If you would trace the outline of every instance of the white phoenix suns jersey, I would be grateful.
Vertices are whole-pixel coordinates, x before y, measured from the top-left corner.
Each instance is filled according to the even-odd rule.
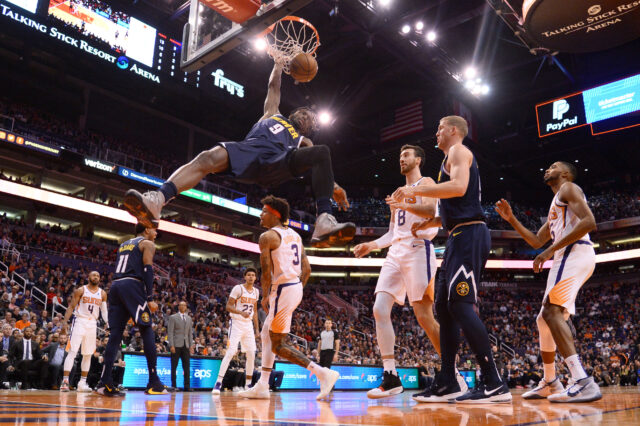
[[[231,313],[230,315],[233,321],[246,322],[251,322],[255,314],[254,311],[254,307],[259,297],[259,292],[257,288],[253,286],[252,292],[248,291],[242,283],[238,285],[234,286],[230,294],[230,297],[236,299],[235,308],[243,312],[247,312],[251,315],[246,318],[239,314]]]
[[[95,293],[94,293],[89,290],[88,286],[84,285],[83,288],[83,294],[74,311],[74,316],[78,318],[97,320],[100,314],[100,309],[102,302],[102,291],[99,287]]]
[[[558,195],[560,191],[558,191],[552,201],[548,215],[548,220],[551,237],[554,242],[560,239],[571,232],[579,222],[579,218],[572,212],[567,203],[562,202],[559,198]],[[580,240],[590,242],[589,234],[587,232]],[[556,257],[562,256],[564,252],[564,248],[555,252]]]
[[[286,228],[274,227],[272,229],[280,235],[281,239],[280,246],[276,249],[271,251],[271,256],[273,265],[272,274],[272,286],[287,283],[294,283],[299,281],[301,273],[301,260],[303,247],[301,237],[289,227]]]
[[[404,210],[396,209],[394,214],[392,246],[402,242],[409,243],[416,239],[412,234],[411,230],[414,223],[420,223],[426,219]],[[418,236],[419,234],[420,239],[432,240],[437,235],[438,229],[434,227],[419,231]],[[421,196],[404,198],[404,203],[420,205],[423,204]],[[410,187],[417,186],[423,178],[421,178]]]

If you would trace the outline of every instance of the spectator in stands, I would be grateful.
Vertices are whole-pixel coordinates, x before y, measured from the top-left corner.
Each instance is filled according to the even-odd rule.
[[[44,388],[44,381],[47,371],[47,357],[43,358],[43,355],[39,347],[33,339],[33,331],[31,327],[25,327],[23,331],[24,335],[22,339],[16,340],[10,350],[9,357],[11,365],[15,370],[15,377],[17,381],[22,383],[22,389],[30,389],[37,385],[41,388]]]
[[[30,318],[30,314],[27,312],[21,314],[21,320],[17,321],[15,325],[16,329],[22,330],[31,325]]]
[[[11,335],[12,334],[12,330],[11,326],[6,322],[2,327],[2,334],[0,346],[0,389],[6,389],[10,388],[4,384],[7,382],[8,375],[13,369],[9,361],[9,351],[14,341]]]
[[[65,349],[67,344],[68,338],[68,334],[60,334],[57,340],[48,345],[44,351],[48,359],[48,376],[50,387],[56,390],[59,388],[62,378],[62,373],[64,362],[66,355]],[[53,333],[51,336],[55,336]]]

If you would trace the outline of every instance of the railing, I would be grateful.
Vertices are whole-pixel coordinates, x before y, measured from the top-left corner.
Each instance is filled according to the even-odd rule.
[[[354,298],[352,300],[352,304],[359,312],[366,313],[369,311],[369,308],[365,305],[360,302]]]
[[[506,343],[499,341],[497,337],[493,334],[489,334],[489,340],[492,345],[496,345],[500,351],[504,352],[505,353],[511,358],[515,358],[516,353],[514,349]]]

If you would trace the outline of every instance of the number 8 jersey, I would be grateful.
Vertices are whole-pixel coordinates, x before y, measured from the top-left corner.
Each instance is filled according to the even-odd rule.
[[[303,246],[301,238],[297,233],[290,228],[273,227],[271,229],[279,234],[281,238],[280,246],[276,249],[271,251],[271,257],[273,265],[272,274],[272,286],[274,287],[280,284],[289,283],[295,283],[299,282],[301,273],[301,259]]]

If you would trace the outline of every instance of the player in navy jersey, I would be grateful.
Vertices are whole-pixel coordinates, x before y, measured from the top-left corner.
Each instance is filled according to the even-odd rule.
[[[140,332],[143,340],[144,352],[147,361],[149,380],[145,393],[153,395],[166,394],[167,390],[158,377],[156,370],[156,363],[157,357],[154,332],[152,328],[151,314],[157,310],[158,306],[153,300],[153,259],[155,252],[155,241],[157,234],[156,228],[146,228],[140,224],[135,227],[136,237],[122,243],[118,249],[116,261],[116,269],[108,297],[109,306],[108,311],[109,322],[111,333],[104,354],[104,367],[97,393],[107,396],[118,396],[122,395],[113,385],[112,374],[113,366],[117,352],[121,344],[123,334],[130,317]]]
[[[435,296],[436,312],[440,326],[440,338],[442,367],[432,387],[413,398],[421,402],[441,402],[444,398],[460,403],[477,403],[510,402],[512,397],[506,384],[502,381],[494,362],[487,331],[474,308],[477,301],[477,288],[492,244],[481,206],[481,190],[479,170],[474,155],[462,143],[468,132],[468,125],[464,118],[457,116],[448,116],[441,119],[436,136],[438,147],[445,155],[436,184],[399,188],[391,197],[398,199],[420,196],[438,198],[440,216],[415,225],[413,231],[430,226],[443,227],[450,233],[445,247],[444,258],[436,281]],[[471,391],[459,396],[460,388],[455,375],[455,361],[459,344],[461,328],[481,368],[481,383]]]
[[[331,198],[345,211],[349,206],[346,193],[334,180],[330,152],[327,145],[314,146],[309,136],[317,129],[315,113],[309,108],[303,107],[295,109],[286,119],[279,111],[282,64],[276,62],[270,77],[263,115],[246,136],[245,140],[238,142],[221,142],[211,149],[202,152],[189,163],[176,170],[158,191],[152,191],[142,194],[132,189],[125,194],[124,202],[126,209],[147,227],[157,226],[162,207],[182,192],[195,187],[208,173],[230,175],[240,182],[261,185],[267,187],[281,184],[311,170],[313,192],[316,199],[317,217],[311,242],[314,247],[325,247],[349,242],[355,234],[355,225],[351,223],[338,224],[332,213]]]

